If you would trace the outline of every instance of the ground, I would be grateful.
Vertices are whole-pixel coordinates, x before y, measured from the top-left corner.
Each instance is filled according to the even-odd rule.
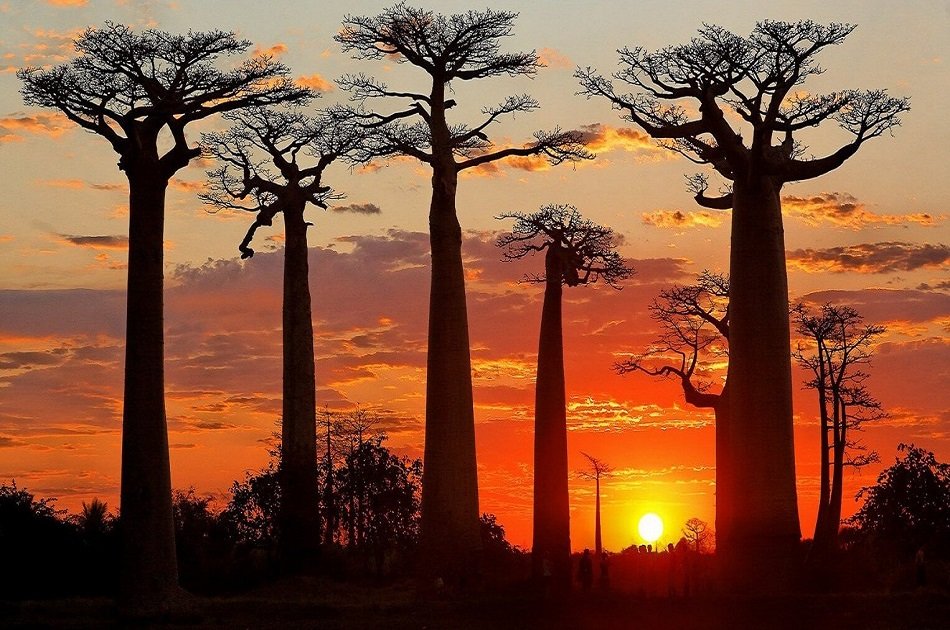
[[[181,610],[166,618],[135,623],[141,627],[194,628],[386,628],[470,629],[479,628],[595,628],[599,630],[630,628],[653,630],[672,628],[734,629],[739,628],[797,629],[950,629],[950,593],[935,591],[849,595],[800,595],[771,598],[730,598],[706,596],[692,599],[640,598],[621,593],[578,593],[552,601],[507,592],[453,597],[421,596],[411,585],[357,586],[307,578],[281,582],[235,597],[193,597]],[[112,599],[62,599],[44,601],[0,602],[0,626],[7,628],[44,627],[81,628],[126,627],[130,622],[120,618]]]

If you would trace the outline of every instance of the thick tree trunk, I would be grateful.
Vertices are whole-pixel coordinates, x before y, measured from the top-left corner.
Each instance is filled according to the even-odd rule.
[[[568,589],[571,583],[570,526],[565,384],[562,333],[562,302],[561,264],[553,244],[546,253],[546,282],[540,328],[535,403],[534,488],[532,564],[534,576],[541,577],[543,562],[546,556],[550,563],[553,582],[562,589]]]
[[[471,367],[464,278],[461,251],[462,237],[455,207],[457,172],[449,159],[433,166],[433,194],[429,216],[430,238],[432,256],[426,388],[426,412],[421,529],[423,563],[428,574],[442,577],[448,583],[463,584],[468,576],[477,571],[481,545],[479,532],[477,475]]]
[[[134,614],[156,612],[167,608],[178,591],[178,576],[171,492],[170,467],[164,399],[163,341],[163,238],[165,193],[168,181],[154,169],[145,167],[127,173],[130,184],[130,213],[125,373],[121,465],[121,529],[122,543],[120,593],[122,607]]]
[[[737,473],[732,495],[726,497],[733,508],[733,535],[723,551],[729,580],[736,589],[779,590],[790,587],[796,570],[800,529],[796,496],[787,279],[779,185],[766,178],[745,177],[735,180],[730,267],[730,357],[728,370],[730,439],[729,454],[730,464]]]
[[[284,209],[285,237],[283,292],[283,408],[281,454],[279,473],[281,492],[280,525],[280,543],[282,564],[288,570],[298,570],[313,560],[319,545],[319,495],[316,444],[315,375],[307,241],[307,225],[304,219],[305,202],[291,203]]]
[[[728,382],[724,387],[713,409],[715,414],[716,430],[715,448],[716,452],[716,510],[715,515],[717,548],[729,548],[733,543],[733,522],[734,518],[732,500],[735,494],[735,484],[734,459],[729,453],[730,437]]]

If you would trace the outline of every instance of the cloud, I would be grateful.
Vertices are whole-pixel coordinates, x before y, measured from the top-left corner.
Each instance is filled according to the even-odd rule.
[[[35,182],[44,186],[71,189],[75,190],[87,188],[94,190],[109,191],[125,190],[128,185],[113,183],[103,183],[105,184],[87,182],[79,179],[52,179],[48,180],[35,180]]]
[[[638,129],[613,127],[599,123],[583,125],[577,131],[581,132],[582,141],[591,151],[599,154],[617,150],[647,154],[657,157],[675,156],[675,155],[659,146],[646,134]]]
[[[810,273],[830,272],[887,273],[898,271],[912,271],[917,269],[942,266],[950,257],[950,249],[947,245],[917,244],[893,241],[889,242],[868,243],[822,249],[798,249],[787,253],[788,263],[792,266]]]
[[[266,56],[278,58],[285,54],[288,49],[287,45],[282,43],[277,43],[267,48],[257,47],[252,51],[252,56]]]
[[[340,206],[332,206],[331,210],[335,212],[344,213],[362,214],[369,215],[382,213],[380,207],[372,203],[351,204]]]
[[[728,214],[724,212],[713,212],[706,210],[687,212],[679,210],[657,210],[652,212],[645,212],[641,215],[643,224],[661,228],[683,229],[697,227],[718,227],[724,221]]]
[[[566,55],[552,48],[545,47],[540,49],[538,52],[539,61],[546,66],[550,68],[573,68],[574,64]]]
[[[52,137],[58,137],[74,126],[62,113],[44,113],[28,114],[20,112],[16,112],[7,116],[0,118],[0,143],[23,141],[26,134],[37,134]]]
[[[828,290],[808,293],[798,299],[814,306],[830,303],[847,305],[856,309],[870,323],[910,322],[915,324],[935,321],[950,314],[950,295],[945,293],[925,290],[901,289],[870,288],[856,291]]]
[[[314,74],[298,77],[295,81],[296,84],[302,87],[311,89],[318,92],[328,92],[335,89],[335,85],[318,74]]]
[[[71,235],[59,234],[58,237],[68,244],[95,249],[128,249],[128,237],[121,235]]]
[[[203,192],[207,187],[207,182],[201,181],[187,181],[176,178],[172,178],[169,182],[169,187],[173,189],[185,192]]]
[[[945,215],[935,216],[929,213],[916,213],[904,215],[880,215],[869,211],[865,205],[849,193],[821,193],[809,197],[787,196],[782,197],[782,210],[811,226],[829,223],[838,226],[856,230],[873,225],[906,225],[912,223],[929,227],[935,226],[946,219]]]
[[[45,0],[46,3],[53,6],[64,7],[80,7],[88,5],[88,0]]]

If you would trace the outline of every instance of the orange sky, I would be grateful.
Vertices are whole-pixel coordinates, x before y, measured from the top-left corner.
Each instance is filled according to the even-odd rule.
[[[527,272],[539,270],[542,260],[502,263],[492,239],[505,226],[491,217],[503,211],[532,211],[545,203],[572,203],[593,220],[615,227],[638,274],[618,292],[602,287],[565,289],[564,319],[572,470],[583,468],[582,450],[611,463],[616,473],[603,484],[605,546],[614,550],[637,541],[636,519],[649,510],[661,515],[675,535],[688,517],[714,518],[713,414],[685,406],[674,383],[614,374],[610,366],[622,353],[643,350],[657,332],[645,309],[660,289],[692,280],[702,269],[723,270],[728,257],[728,214],[696,208],[683,188],[683,177],[696,167],[658,148],[604,105],[574,97],[573,66],[592,64],[607,72],[615,69],[614,48],[641,43],[652,47],[684,40],[705,20],[744,32],[760,17],[857,21],[861,26],[844,45],[826,54],[818,88],[881,87],[912,98],[913,109],[893,136],[873,140],[840,170],[822,179],[784,188],[791,298],[849,304],[890,331],[876,345],[869,386],[892,416],[866,431],[865,439],[890,465],[900,441],[917,443],[950,461],[950,397],[947,393],[950,317],[945,146],[950,142],[945,121],[947,15],[891,8],[889,3],[789,3],[750,16],[740,3],[700,3],[686,24],[672,9],[650,1],[635,15],[621,2],[600,2],[589,20],[578,20],[573,4],[543,17],[537,7],[492,3],[523,11],[509,49],[539,49],[550,66],[533,81],[523,79],[456,87],[461,120],[515,92],[529,91],[542,101],[542,110],[496,127],[494,142],[517,142],[555,124],[584,131],[599,158],[587,165],[545,168],[530,159],[466,175],[460,185],[475,390],[481,510],[495,513],[515,544],[530,545],[532,406],[541,287],[516,282]],[[149,2],[139,6],[92,0],[73,8],[42,2],[0,4],[0,151],[8,192],[0,201],[0,476],[73,510],[96,495],[117,506],[121,407],[127,207],[125,183],[105,142],[74,129],[58,114],[23,107],[11,68],[62,61],[77,28],[111,19],[167,29],[230,27],[282,58],[319,90],[345,71],[373,72],[403,87],[419,83],[405,66],[350,62],[330,40],[343,11],[263,19],[250,3],[235,2],[227,20],[209,14],[208,3]],[[235,257],[249,217],[206,213],[195,197],[208,163],[181,171],[170,192],[166,244],[166,383],[174,485],[223,496],[231,481],[264,464],[266,440],[280,411],[280,224],[259,233],[261,252],[248,262]],[[346,408],[358,403],[382,415],[390,446],[413,456],[421,454],[428,274],[428,174],[404,160],[378,169],[330,168],[327,182],[349,195],[334,212],[311,211],[311,261],[319,406]],[[796,444],[803,533],[810,535],[817,501],[817,428],[812,393],[796,390]],[[577,549],[593,543],[593,483],[572,479],[572,542]],[[873,481],[881,465],[847,477],[846,514],[854,510],[853,491]],[[817,153],[843,139],[834,130],[816,131],[810,142]],[[353,2],[350,11],[373,14],[387,2]],[[887,52],[878,44],[885,33],[899,39]],[[343,99],[331,88],[321,104]]]

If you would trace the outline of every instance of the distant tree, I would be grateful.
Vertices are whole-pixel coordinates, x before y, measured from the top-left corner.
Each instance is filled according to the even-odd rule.
[[[221,514],[221,518],[230,530],[236,542],[242,544],[249,544],[266,548],[275,548],[279,537],[279,521],[281,494],[278,478],[277,461],[270,461],[266,467],[258,471],[247,473],[243,481],[234,481],[231,485],[229,502]]]
[[[233,112],[224,116],[235,124],[226,132],[204,134],[203,144],[222,166],[210,172],[211,190],[200,197],[215,209],[237,209],[257,214],[240,247],[243,259],[254,255],[250,244],[258,227],[271,225],[278,212],[283,215],[285,227],[283,301],[283,378],[282,451],[279,473],[281,488],[281,556],[283,565],[291,569],[303,566],[316,557],[320,529],[318,471],[316,448],[316,412],[313,331],[308,259],[306,208],[310,204],[326,209],[328,200],[341,197],[322,182],[325,169],[336,160],[353,160],[365,136],[360,128],[325,116],[309,116],[296,109],[279,110],[260,107]]]
[[[566,400],[562,332],[562,286],[585,286],[601,280],[609,286],[620,289],[619,283],[633,273],[616,250],[616,239],[611,229],[596,224],[582,217],[574,206],[551,204],[532,214],[504,213],[497,218],[515,220],[512,231],[499,237],[496,244],[503,249],[505,260],[516,260],[538,253],[545,253],[545,270],[543,274],[527,277],[527,281],[545,284],[539,341],[535,404],[534,489],[532,564],[534,577],[542,576],[542,559],[548,555],[552,564],[552,578],[560,587],[569,588],[572,583],[568,475]]]
[[[422,462],[395,455],[382,444],[387,437],[380,435],[363,441],[346,457],[343,467],[336,471],[337,485],[342,505],[348,507],[341,514],[345,526],[354,536],[347,541],[350,548],[370,552],[375,560],[377,572],[382,571],[386,551],[414,544],[417,540]]]
[[[879,461],[878,453],[867,449],[855,436],[865,423],[883,418],[885,414],[880,403],[869,394],[865,382],[869,375],[862,368],[870,363],[872,342],[886,330],[883,326],[863,323],[861,315],[851,307],[825,304],[816,313],[799,304],[792,312],[797,331],[805,341],[799,341],[794,356],[813,376],[804,384],[817,392],[819,414],[820,466],[819,506],[812,547],[819,558],[837,549],[840,524],[845,467],[861,467]]]
[[[268,57],[257,57],[223,70],[215,66],[216,60],[244,52],[251,45],[222,30],[175,35],[152,29],[137,34],[125,26],[107,22],[104,28],[89,28],[74,42],[78,56],[67,63],[46,69],[29,67],[18,71],[26,104],[59,109],[72,122],[107,139],[119,157],[118,165],[130,182],[130,214],[124,406],[123,412],[121,502],[124,542],[122,577],[122,605],[141,610],[167,608],[178,587],[164,399],[163,343],[163,251],[165,194],[170,177],[200,155],[200,149],[189,145],[185,135],[186,125],[216,114],[252,106],[301,101],[311,92],[293,85],[284,66]],[[166,148],[163,132],[170,134],[171,148]]]
[[[602,544],[600,498],[600,483],[601,477],[606,477],[611,473],[612,469],[607,463],[586,453],[582,453],[589,463],[589,469],[581,471],[577,474],[582,478],[591,480],[595,480],[596,493],[595,516],[595,556],[598,560],[602,557],[603,549]]]
[[[420,92],[391,90],[387,85],[361,74],[344,76],[339,82],[361,106],[352,113],[366,126],[375,128],[379,152],[413,157],[431,167],[433,192],[429,215],[432,257],[426,395],[425,475],[423,482],[422,531],[424,562],[429,572],[455,581],[469,571],[478,547],[478,498],[471,371],[460,227],[456,210],[456,192],[459,172],[510,157],[542,155],[554,164],[589,157],[579,142],[580,134],[558,131],[535,133],[533,141],[524,146],[496,149],[485,132],[501,116],[537,109],[538,103],[528,95],[511,96],[499,105],[484,108],[485,119],[474,127],[448,122],[446,114],[457,102],[446,98],[446,88],[452,83],[493,77],[534,75],[541,64],[536,53],[501,53],[499,40],[510,35],[517,14],[489,9],[445,16],[399,3],[372,17],[346,15],[336,41],[357,59],[388,59],[415,66],[427,74],[427,86]],[[388,114],[365,109],[365,102],[375,100],[411,102],[408,107]]]
[[[584,95],[607,98],[630,121],[693,162],[709,165],[732,184],[722,197],[707,197],[705,174],[693,181],[696,202],[714,209],[732,209],[730,261],[730,302],[729,421],[733,425],[728,452],[743,475],[736,477],[735,495],[727,501],[733,506],[732,533],[720,540],[719,549],[732,588],[770,590],[788,588],[797,558],[800,530],[796,495],[787,278],[780,192],[786,182],[813,179],[838,168],[867,141],[892,130],[909,107],[908,99],[891,97],[884,91],[845,91],[822,95],[802,87],[808,78],[823,72],[816,59],[822,49],[842,43],[855,27],[847,24],[821,25],[811,21],[788,22],[761,20],[747,38],[713,25],[705,25],[691,42],[651,52],[638,48],[620,50],[621,68],[613,77],[633,87],[631,94],[616,93],[613,83],[590,68],[577,71]],[[827,121],[834,121],[854,139],[823,158],[805,158],[805,148],[796,136]]]
[[[924,544],[932,543],[950,556],[950,464],[938,462],[933,453],[912,444],[899,444],[898,451],[904,455],[879,474],[876,485],[860,489],[856,498],[864,498],[864,503],[855,515],[848,520],[850,524],[858,526],[865,535],[869,535],[886,544],[895,544],[911,553]]]
[[[708,549],[710,540],[712,535],[707,522],[695,517],[687,520],[682,530],[686,542],[692,545],[695,552],[699,553]]]
[[[82,509],[75,519],[75,522],[81,534],[88,540],[93,540],[100,539],[109,533],[113,526],[115,520],[112,514],[109,512],[107,503],[103,502],[96,496],[87,504],[84,500],[82,503]]]
[[[703,270],[694,284],[663,289],[649,307],[651,317],[660,327],[659,336],[644,353],[634,354],[613,366],[619,374],[639,372],[655,377],[675,379],[679,381],[686,402],[696,407],[714,409],[716,425],[716,530],[720,541],[730,535],[730,516],[732,509],[728,501],[735,493],[733,486],[737,474],[731,466],[733,458],[727,455],[729,425],[729,380],[724,380],[719,388],[707,375],[711,363],[728,357],[729,325],[729,284],[727,276]]]

